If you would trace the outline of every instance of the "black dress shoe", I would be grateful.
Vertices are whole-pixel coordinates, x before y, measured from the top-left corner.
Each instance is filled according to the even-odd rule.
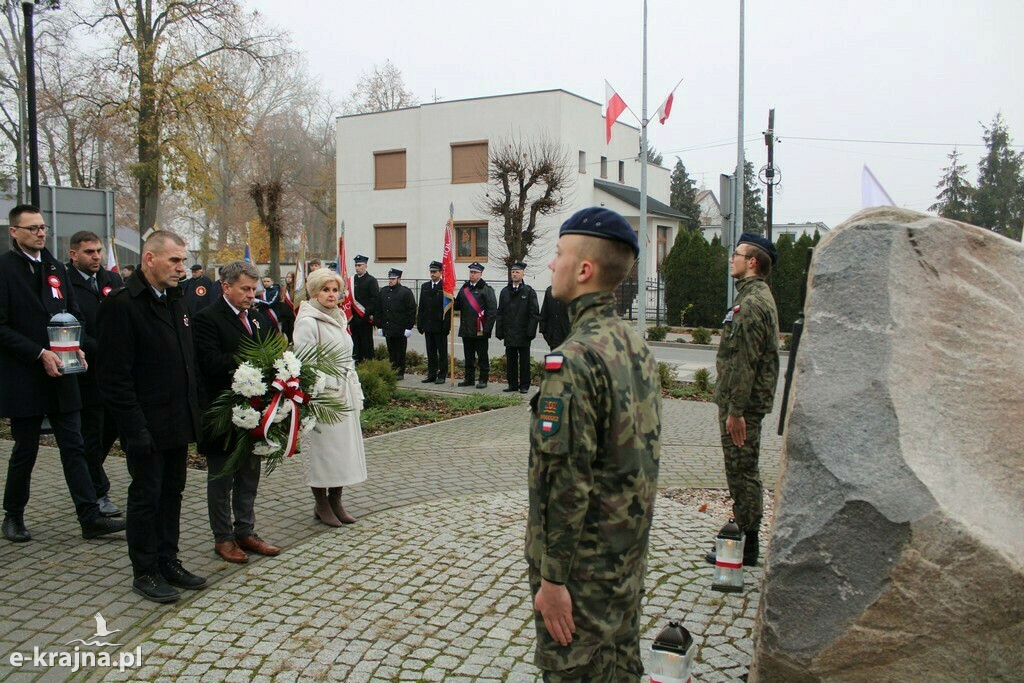
[[[160,563],[160,574],[166,582],[172,586],[192,590],[200,589],[207,586],[207,579],[196,575],[190,572],[183,567],[180,560],[176,559]]]
[[[125,530],[126,524],[124,520],[104,517],[99,517],[91,523],[86,524],[82,524],[82,537],[85,539],[91,539]]]
[[[435,380],[435,384],[442,385],[446,383],[446,378],[444,377],[440,377]]]
[[[519,393],[523,394],[527,394],[529,392],[529,388],[528,387],[526,388],[521,388],[519,389]]]
[[[122,514],[121,510],[117,508],[107,496],[102,496],[97,501],[99,508],[100,515],[104,517],[118,517]]]
[[[422,380],[421,379],[421,383],[430,383],[435,382],[436,378],[434,377],[428,377]]]
[[[159,603],[168,603],[177,601],[180,597],[180,592],[172,586],[159,574],[146,574],[134,579],[132,586],[132,591],[137,594],[151,601]]]
[[[480,381],[482,382],[478,382],[475,386],[476,389],[482,389],[487,387],[487,382],[485,381]]]
[[[405,377],[404,378],[404,373],[401,373],[396,375],[396,381],[403,381]]]
[[[518,387],[513,387],[509,386],[502,390],[504,393],[508,393],[518,391]]]
[[[31,536],[22,519],[16,519],[10,516],[5,516],[2,525],[3,534],[6,539],[12,542],[27,542],[31,540]]]
[[[473,386],[475,382],[471,379],[465,379],[457,384],[457,386],[462,387],[466,387]]]

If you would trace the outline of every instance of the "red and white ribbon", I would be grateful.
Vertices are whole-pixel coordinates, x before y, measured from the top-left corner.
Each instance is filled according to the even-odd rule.
[[[286,380],[275,378],[271,384],[271,388],[277,392],[263,412],[258,427],[252,431],[257,438],[262,438],[270,445],[268,434],[279,406],[282,400],[289,401],[290,414],[290,422],[287,439],[284,448],[285,457],[291,457],[296,449],[300,427],[299,406],[307,401],[308,397],[300,388],[300,380],[295,377],[291,377]]]
[[[80,350],[80,343],[76,341],[61,342],[53,341],[50,344],[50,349],[54,352],[72,352]]]
[[[50,275],[48,278],[48,284],[50,285],[52,294],[55,299],[64,299],[61,289],[61,282],[59,278],[55,275]]]

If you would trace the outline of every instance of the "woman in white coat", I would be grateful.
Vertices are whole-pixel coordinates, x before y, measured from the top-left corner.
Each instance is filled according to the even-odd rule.
[[[328,377],[325,391],[338,393],[348,408],[339,422],[329,425],[319,425],[302,440],[302,450],[307,485],[311,487],[315,500],[314,516],[325,524],[336,527],[357,521],[343,509],[342,500],[343,487],[363,482],[367,477],[364,448],[360,425],[360,414],[363,403],[363,394],[351,353],[352,342],[346,328],[347,321],[338,304],[344,293],[344,283],[338,274],[325,267],[310,273],[306,285],[308,299],[300,304],[294,327],[294,347],[297,352],[319,344],[348,352],[341,378]]]

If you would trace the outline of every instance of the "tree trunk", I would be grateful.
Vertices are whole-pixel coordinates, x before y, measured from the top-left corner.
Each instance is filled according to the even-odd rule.
[[[140,240],[156,223],[160,194],[161,155],[160,150],[160,113],[157,106],[155,54],[156,48],[148,18],[142,11],[137,14],[136,33],[140,43],[138,47],[139,79],[139,107],[137,123],[138,163],[134,171],[138,180],[139,228]]]

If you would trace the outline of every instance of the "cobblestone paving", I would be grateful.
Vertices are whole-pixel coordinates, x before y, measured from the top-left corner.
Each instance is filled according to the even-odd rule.
[[[131,571],[122,534],[86,541],[81,538],[55,449],[40,448],[26,520],[34,540],[24,544],[12,544],[0,539],[0,681],[65,680],[67,671],[9,666],[9,653],[31,651],[34,646],[49,650],[90,634],[95,612],[101,612],[111,626],[133,636],[154,629],[204,598],[203,592],[189,595],[173,606],[157,606],[129,592]],[[367,440],[368,482],[345,490],[346,505],[357,517],[475,494],[497,494],[525,489],[528,414],[525,404],[386,435]],[[663,421],[662,486],[723,487],[725,483],[713,404],[666,400]],[[302,466],[293,460],[262,481],[257,504],[257,529],[265,539],[292,549],[327,530],[311,519],[312,497],[302,483]],[[281,559],[254,557],[248,565],[230,565],[213,555],[205,502],[205,473],[190,472],[183,503],[180,556],[186,567],[209,578],[214,588],[237,574],[259,572]],[[772,434],[764,434],[762,468],[765,484],[772,487],[777,475],[780,439]],[[110,458],[106,468],[112,482],[111,497],[122,506],[129,479],[122,459]],[[4,477],[11,442],[0,442],[0,478]],[[504,549],[512,562],[520,562],[519,539]],[[413,377],[405,383],[423,389]],[[394,554],[384,554],[381,561],[389,561]]]
[[[435,501],[374,514],[353,527],[330,532],[208,590],[131,646],[142,645],[143,667],[125,673],[111,672],[104,680],[296,681],[301,680],[374,681],[534,681],[539,679],[533,661],[534,626],[521,551],[527,498],[522,491]],[[732,680],[750,664],[750,635],[758,598],[759,569],[748,574],[745,594],[724,594],[711,591],[711,568],[698,559],[718,521],[663,498],[657,503],[643,624],[645,657],[653,636],[672,618],[681,618],[700,645],[695,672],[699,681]]]

